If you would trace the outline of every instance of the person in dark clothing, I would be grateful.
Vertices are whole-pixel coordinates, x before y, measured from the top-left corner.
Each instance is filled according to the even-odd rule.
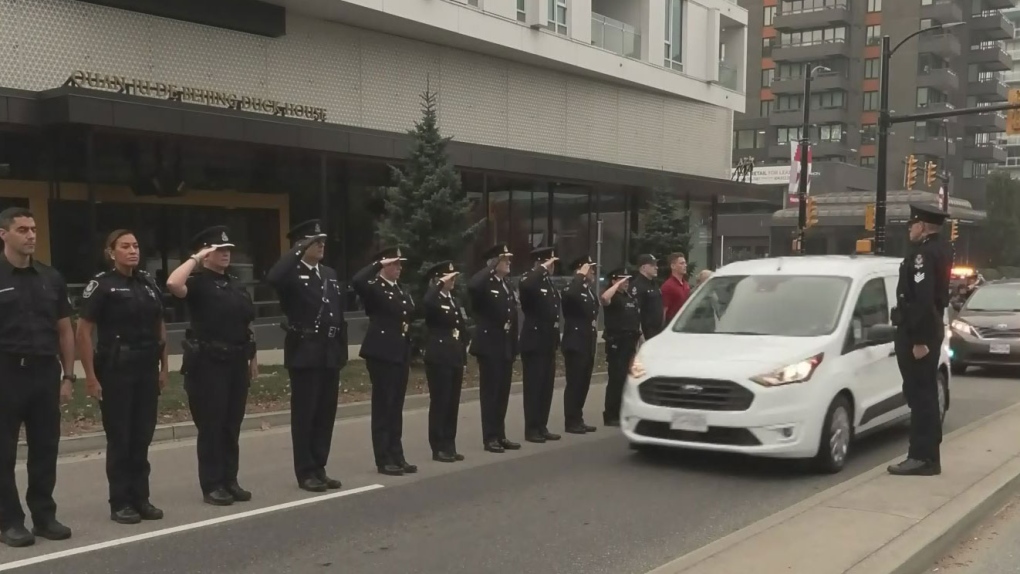
[[[256,314],[254,303],[243,283],[228,272],[233,245],[227,226],[215,226],[199,232],[192,240],[192,248],[196,253],[170,274],[166,288],[176,297],[185,301],[189,309],[190,327],[185,334],[182,370],[191,413],[198,432],[197,445],[199,483],[205,503],[220,506],[251,500],[253,494],[239,485],[239,438],[246,409],[249,388],[258,373],[254,336],[251,326]]]
[[[649,254],[638,255],[636,262],[638,269],[638,273],[630,279],[628,283],[631,297],[635,299],[640,310],[641,328],[644,340],[650,339],[662,331],[664,323],[664,308],[661,291],[656,281],[658,271],[656,258]]]
[[[596,427],[586,424],[583,417],[583,409],[589,389],[594,365],[597,341],[598,319],[600,304],[596,294],[595,275],[595,262],[587,255],[570,263],[574,276],[569,285],[562,291],[562,307],[565,325],[562,340],[562,349],[565,362],[566,380],[564,399],[565,431],[574,434],[582,434],[595,431]]]
[[[605,314],[605,326],[603,335],[606,345],[608,380],[605,396],[605,408],[603,416],[606,426],[619,426],[619,416],[622,400],[623,389],[631,362],[636,352],[641,333],[641,313],[638,303],[628,290],[628,283],[632,275],[625,269],[618,269],[609,274],[608,279],[611,285],[601,296],[601,304],[606,307]]]
[[[942,425],[937,376],[941,346],[945,335],[944,314],[948,303],[952,256],[951,248],[939,239],[939,233],[948,214],[933,206],[912,204],[909,225],[909,238],[913,246],[901,263],[897,288],[897,305],[891,313],[897,328],[894,346],[900,372],[903,379],[903,392],[911,412],[909,444],[907,459],[888,468],[888,473],[896,475],[937,475],[941,473],[939,446],[942,440]]]
[[[554,387],[556,364],[555,359],[561,336],[559,327],[561,314],[560,294],[551,282],[550,275],[557,260],[554,247],[534,249],[530,254],[535,266],[520,279],[519,288],[524,319],[520,342],[523,367],[523,388],[525,431],[525,440],[536,443],[559,440],[560,436],[549,431],[547,427]]]
[[[136,524],[144,520],[163,519],[163,511],[151,504],[149,478],[151,470],[148,453],[157,422],[158,398],[167,381],[168,373],[164,312],[161,293],[153,277],[139,268],[140,252],[136,236],[129,230],[121,229],[109,234],[103,256],[112,268],[95,275],[84,288],[81,312],[77,326],[77,349],[86,377],[86,388],[89,395],[99,401],[107,444],[106,466],[112,520],[121,524]],[[93,346],[92,329],[97,330],[97,344]]]
[[[433,459],[440,462],[454,462],[464,460],[464,456],[458,453],[455,442],[462,384],[466,361],[467,334],[466,325],[458,303],[452,294],[458,274],[452,261],[443,261],[431,267],[425,274],[430,285],[423,299],[426,325],[428,332],[424,350],[424,359],[430,396],[429,417],[429,441],[433,454]]]

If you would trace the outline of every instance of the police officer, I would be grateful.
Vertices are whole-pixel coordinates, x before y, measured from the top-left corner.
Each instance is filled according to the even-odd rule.
[[[196,253],[170,274],[166,288],[176,297],[186,301],[192,323],[185,334],[182,368],[190,410],[198,432],[197,447],[199,481],[205,503],[220,507],[251,500],[253,494],[239,486],[239,437],[245,413],[249,387],[258,372],[254,335],[250,327],[255,315],[255,307],[247,290],[237,277],[227,273],[233,245],[227,226],[215,226],[199,232],[190,242]]]
[[[284,361],[291,381],[291,427],[295,474],[300,488],[313,493],[342,488],[341,482],[328,476],[325,469],[329,457],[339,395],[340,371],[348,361],[347,328],[344,316],[343,297],[335,270],[322,264],[326,236],[322,231],[320,220],[314,219],[298,224],[287,234],[293,245],[268,272],[265,281],[276,289],[287,321],[280,326],[285,330]]]
[[[475,334],[470,347],[470,353],[477,357],[479,365],[479,387],[484,450],[494,453],[520,449],[520,444],[506,439],[505,418],[507,410],[513,372],[513,363],[518,352],[519,308],[517,298],[509,281],[510,267],[513,255],[503,242],[489,248],[483,255],[487,261],[486,266],[474,274],[468,282],[468,290],[472,311],[476,324]]]
[[[893,321],[897,328],[894,347],[900,372],[903,379],[903,391],[911,413],[908,459],[887,468],[890,473],[896,475],[936,475],[941,473],[939,448],[942,438],[942,430],[938,391],[937,371],[941,345],[945,334],[944,315],[949,295],[948,291],[952,262],[950,247],[940,240],[939,232],[948,214],[933,206],[912,204],[909,225],[909,239],[913,245],[901,263],[897,291],[898,304],[893,313]]]
[[[424,352],[424,359],[430,396],[429,419],[429,441],[433,454],[433,460],[441,462],[457,462],[465,458],[457,452],[455,441],[462,383],[466,362],[466,350],[467,342],[465,324],[459,305],[452,294],[458,273],[451,261],[443,261],[431,267],[425,274],[430,285],[423,299],[426,326],[428,331]]]
[[[638,274],[629,281],[631,296],[636,300],[640,310],[641,322],[641,329],[645,341],[661,332],[664,322],[664,309],[660,289],[656,282],[658,271],[656,258],[650,254],[638,255],[636,262],[638,269]]]
[[[575,275],[562,294],[562,307],[565,324],[562,341],[562,349],[565,361],[566,379],[564,398],[565,432],[581,434],[595,431],[596,427],[585,424],[583,417],[583,409],[589,389],[594,363],[597,340],[597,322],[600,305],[595,290],[595,262],[587,255],[572,262],[570,266]]]
[[[111,269],[99,273],[90,280],[83,293],[81,314],[77,326],[77,349],[86,377],[86,389],[89,395],[99,401],[107,443],[106,467],[112,520],[121,524],[136,524],[143,520],[160,520],[165,513],[150,503],[150,466],[148,452],[156,426],[159,396],[166,383],[168,370],[165,341],[166,333],[162,295],[153,277],[138,267],[140,256],[138,241],[132,231],[121,229],[110,233],[105,244],[104,256]],[[97,331],[97,344],[93,346],[92,329]]]
[[[62,540],[71,537],[71,530],[56,520],[56,505],[52,496],[56,480],[56,463],[60,433],[60,403],[70,400],[73,392],[74,335],[70,320],[71,310],[65,281],[58,271],[35,260],[37,229],[33,214],[28,209],[13,207],[0,212],[0,239],[3,243],[3,255],[0,259],[0,406],[0,428],[3,435],[0,444],[0,542],[13,547],[31,546],[37,536],[52,540]],[[27,503],[35,525],[30,533],[24,526],[24,516],[14,475],[21,424],[25,425],[29,454]]]
[[[606,343],[606,352],[608,367],[608,380],[605,397],[604,423],[608,426],[619,426],[619,414],[621,406],[623,389],[631,362],[636,352],[638,342],[641,337],[641,315],[638,302],[627,289],[631,274],[623,268],[610,273],[608,277],[611,286],[601,295],[601,303],[605,308],[605,326],[603,337]]]
[[[399,247],[391,247],[382,250],[373,258],[373,262],[355,274],[352,280],[353,287],[363,302],[369,325],[359,355],[365,359],[372,387],[372,401],[371,424],[374,455],[378,472],[385,475],[400,476],[417,472],[417,466],[407,462],[402,446],[403,410],[409,375],[411,352],[410,330],[415,306],[410,295],[398,282],[405,259]]]
[[[561,336],[560,330],[561,304],[559,292],[551,282],[550,276],[557,259],[553,246],[533,250],[530,255],[534,264],[533,268],[524,274],[519,283],[519,289],[524,320],[521,332],[521,352],[523,367],[523,390],[525,429],[525,440],[537,443],[559,440],[560,436],[549,431],[547,427],[553,393],[556,368],[555,359]]]

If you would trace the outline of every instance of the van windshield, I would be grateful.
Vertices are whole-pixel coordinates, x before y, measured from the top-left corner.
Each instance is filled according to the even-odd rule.
[[[851,282],[850,277],[793,275],[752,275],[748,276],[714,276],[701,286],[684,306],[674,323],[672,330],[679,333],[698,333],[764,335],[795,337],[810,337],[831,334],[836,328]]]

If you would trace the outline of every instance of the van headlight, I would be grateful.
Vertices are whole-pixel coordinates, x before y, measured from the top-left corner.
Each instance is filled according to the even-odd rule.
[[[821,353],[812,357],[783,367],[774,371],[757,376],[751,377],[751,380],[763,386],[772,387],[805,382],[809,380],[823,359],[825,353]]]
[[[636,354],[631,363],[629,370],[629,374],[631,378],[639,379],[645,376],[647,372],[644,366],[639,357]]]
[[[975,329],[972,326],[965,322],[960,320],[953,320],[951,324],[952,330],[957,332],[961,334],[968,335],[976,337],[978,336]]]

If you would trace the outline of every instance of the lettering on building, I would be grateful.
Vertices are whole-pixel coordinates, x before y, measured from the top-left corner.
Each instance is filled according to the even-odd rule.
[[[174,101],[221,107],[237,110],[272,114],[276,116],[293,117],[322,122],[327,120],[327,110],[324,108],[281,101],[270,98],[265,98],[186,86],[122,76],[84,71],[75,71],[65,84],[69,86],[117,92],[123,94],[144,96]]]

